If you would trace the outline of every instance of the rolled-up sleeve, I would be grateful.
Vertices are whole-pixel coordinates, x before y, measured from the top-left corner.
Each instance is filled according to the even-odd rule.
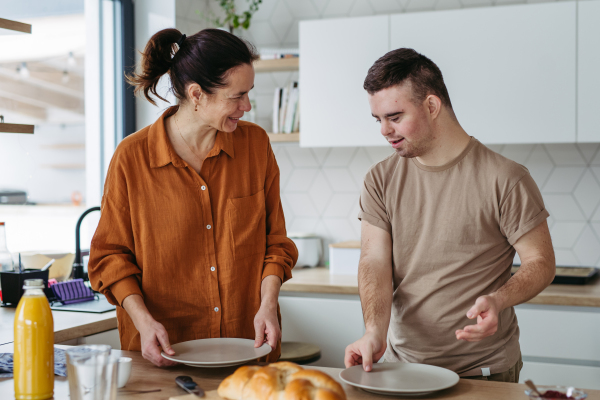
[[[392,234],[392,227],[389,218],[384,199],[383,189],[377,185],[377,180],[374,179],[372,169],[365,177],[359,201],[360,210],[358,216],[359,220],[368,222],[370,224],[378,227]]]
[[[262,279],[270,275],[276,275],[281,279],[282,283],[288,280],[292,277],[291,271],[295,264],[298,258],[298,251],[293,241],[287,237],[284,215],[280,195],[280,172],[271,146],[269,143],[267,153],[267,171],[265,181],[266,230],[267,234],[266,247],[266,252],[263,265]]]
[[[91,243],[88,267],[89,278],[93,288],[105,295],[110,303],[121,306],[124,299],[130,295],[135,294],[142,296],[140,285],[141,270],[136,263],[134,252],[134,239],[127,193],[126,175],[117,152],[111,162],[107,175],[101,206],[101,214],[100,221]]]

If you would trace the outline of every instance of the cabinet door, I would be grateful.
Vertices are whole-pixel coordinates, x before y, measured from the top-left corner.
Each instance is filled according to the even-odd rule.
[[[346,346],[361,338],[364,332],[364,327],[360,299],[332,299],[286,296],[283,292],[279,299],[282,318],[282,341],[311,343],[319,346],[321,350],[321,359],[312,365],[328,367],[344,368],[344,355]]]
[[[460,10],[392,15],[390,20],[391,48],[409,47],[425,55],[439,66],[444,77],[457,118],[468,133],[485,143],[575,142],[576,114],[576,2],[478,8]]]
[[[382,16],[305,21],[300,22],[299,40],[300,44],[300,83],[301,125],[300,146],[307,147],[384,146],[388,144],[379,133],[379,126],[371,115],[366,92],[363,88],[363,82],[371,65],[389,50],[389,16]]]
[[[586,1],[578,3],[578,101],[577,105],[578,119],[578,129],[577,142],[600,142],[600,73],[600,19],[600,1]]]

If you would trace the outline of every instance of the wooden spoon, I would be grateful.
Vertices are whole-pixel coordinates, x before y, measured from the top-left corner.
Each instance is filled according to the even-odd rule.
[[[526,380],[525,383],[528,387],[534,391],[540,398],[543,398],[543,396],[538,390],[534,383],[530,380]]]

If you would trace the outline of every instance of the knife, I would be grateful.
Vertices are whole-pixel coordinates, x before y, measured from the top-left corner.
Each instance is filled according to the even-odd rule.
[[[205,394],[203,390],[193,381],[191,377],[187,376],[178,376],[175,380],[178,386],[179,386],[186,391],[191,394],[193,394],[199,397],[204,397]]]

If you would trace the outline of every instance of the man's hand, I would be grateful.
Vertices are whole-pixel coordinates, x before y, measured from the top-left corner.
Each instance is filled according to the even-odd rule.
[[[377,337],[374,333],[367,332],[362,338],[346,347],[344,360],[346,368],[357,365],[362,364],[365,371],[367,372],[371,371],[373,362],[378,362],[385,352],[387,344],[385,337],[381,338]]]
[[[486,295],[478,298],[477,299],[474,306],[467,312],[467,318],[472,319],[477,318],[477,324],[467,326],[463,329],[455,332],[457,340],[463,340],[471,342],[477,342],[496,333],[498,326],[498,315],[500,310],[496,300],[493,296]]]
[[[166,359],[161,356],[161,348],[168,355],[174,355],[175,351],[171,347],[169,341],[167,332],[163,325],[155,320],[151,318],[143,322],[138,330],[140,332],[142,356],[157,366],[161,367],[165,367],[177,365],[177,363]]]
[[[277,315],[277,307],[262,305],[256,315],[254,320],[255,334],[255,342],[254,347],[256,348],[261,347],[265,341],[274,349],[281,338],[281,331]]]

